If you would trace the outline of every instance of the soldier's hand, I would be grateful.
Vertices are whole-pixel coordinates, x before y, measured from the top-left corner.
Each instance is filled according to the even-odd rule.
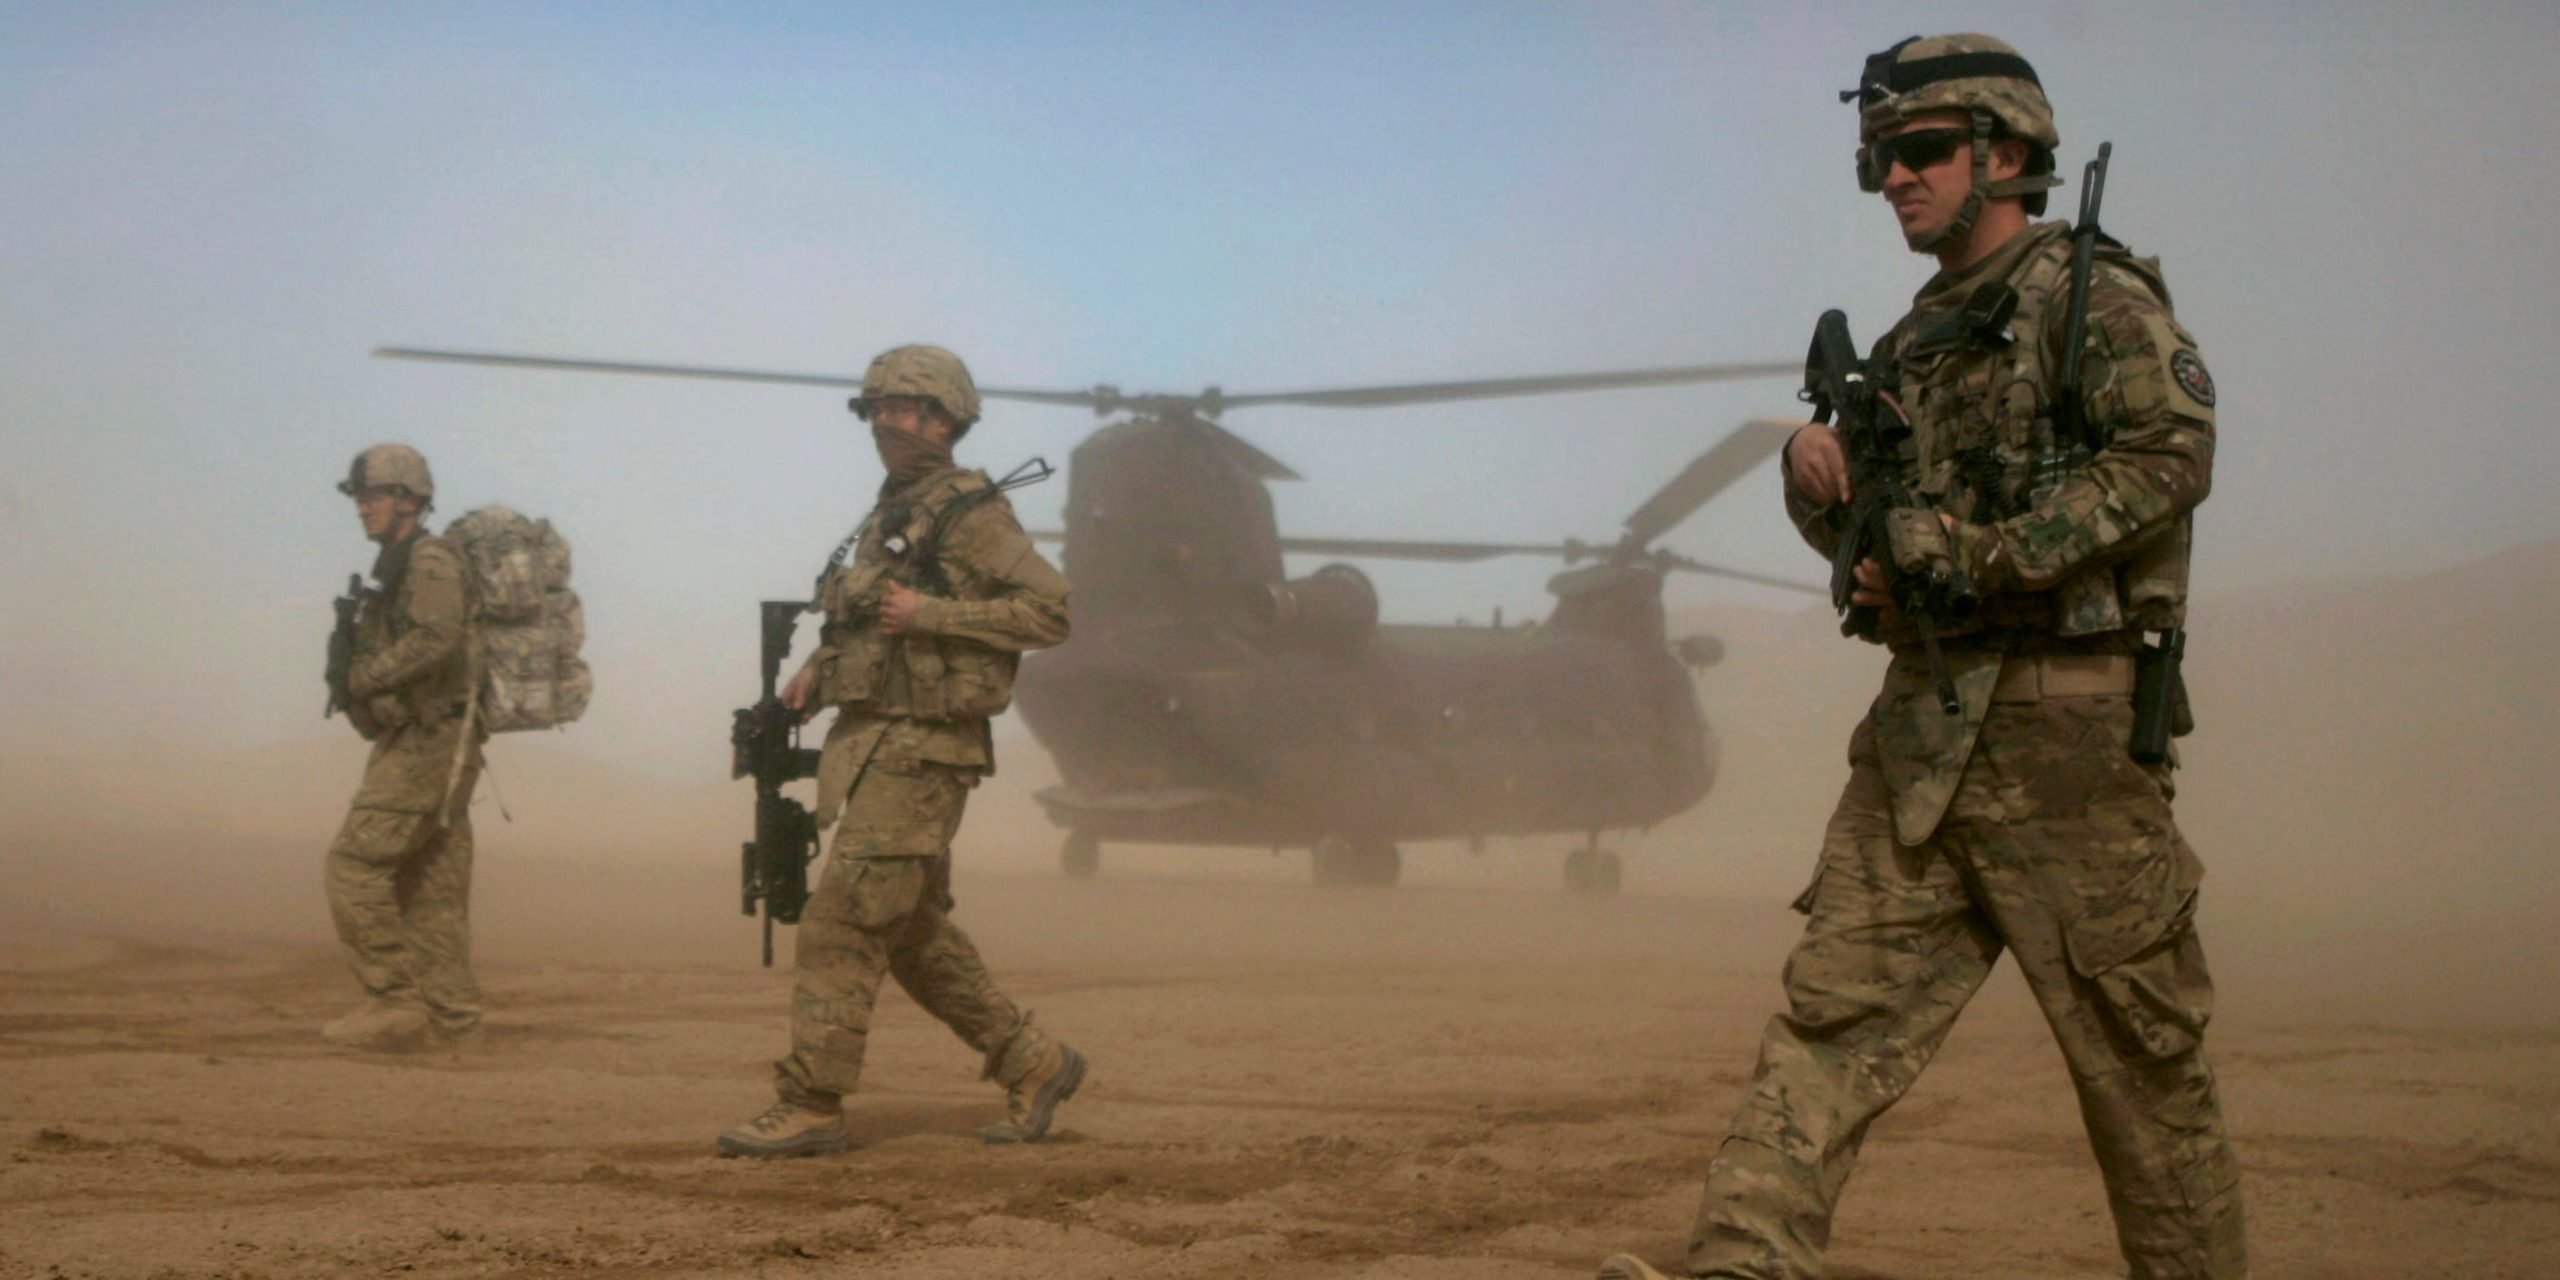
[[[376,740],[382,735],[384,725],[374,716],[369,700],[349,699],[341,708],[362,739],[369,742]]]
[[[1851,604],[1873,608],[1878,612],[1879,628],[1899,626],[1902,620],[1899,609],[1888,589],[1881,564],[1873,558],[1864,558],[1853,567],[1855,582],[1851,597]]]
[[[1827,424],[1809,423],[1790,438],[1783,451],[1788,483],[1801,496],[1821,504],[1846,504],[1851,496],[1847,465],[1837,432]]]
[[[879,630],[886,635],[904,635],[913,629],[921,597],[919,593],[906,585],[892,580],[887,583],[882,591],[879,612]]]
[[[802,712],[805,720],[818,675],[815,663],[803,666],[790,680],[780,692],[778,696],[783,705],[795,711]]]

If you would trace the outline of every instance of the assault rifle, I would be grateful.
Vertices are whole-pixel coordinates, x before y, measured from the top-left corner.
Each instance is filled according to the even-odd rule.
[[[2079,216],[2074,225],[2069,294],[2060,364],[2054,375],[2051,438],[2045,441],[2034,484],[2039,497],[2058,485],[2063,476],[2091,459],[2102,444],[2087,418],[2082,396],[2082,364],[2087,332],[2088,299],[2097,244],[2104,235],[2098,219],[2111,152],[2112,142],[2101,142],[2095,157],[2084,169]]]
[[[2095,425],[2088,422],[2083,398],[2081,367],[2085,352],[2088,304],[2097,245],[2106,237],[2098,221],[2113,147],[2104,141],[2084,169],[2078,218],[2074,225],[2069,294],[2060,366],[2056,371],[2051,414],[2052,434],[2039,458],[2035,486],[2041,497],[2072,471],[2084,466],[2106,443]],[[2136,653],[2135,718],[2128,745],[2129,757],[2146,765],[2166,761],[2171,738],[2193,729],[2181,671],[2186,641],[2184,627],[2169,627],[2156,643],[2144,642]]]
[[[1858,563],[1871,558],[1881,566],[1888,594],[1922,640],[1942,712],[1956,715],[1961,707],[1938,640],[1939,629],[1967,621],[1979,605],[1979,595],[1969,576],[1954,562],[1946,530],[1935,508],[1910,489],[1908,478],[1917,462],[1912,426],[1900,410],[1881,394],[1872,370],[1855,354],[1844,313],[1835,309],[1820,316],[1808,355],[1804,399],[1813,405],[1816,424],[1838,420],[1853,495],[1833,561],[1831,592],[1835,609],[1843,613],[1842,634],[1874,639],[1879,620],[1876,608],[1852,603]]]
[[[731,777],[755,780],[754,837],[741,846],[742,914],[754,916],[763,905],[762,964],[773,964],[773,925],[797,923],[808,898],[807,867],[818,851],[818,830],[812,813],[801,803],[780,793],[785,784],[816,775],[820,751],[798,745],[800,713],[782,703],[776,687],[781,664],[791,649],[798,616],[809,607],[801,601],[765,601],[761,603],[761,697],[755,705],[733,712]]]
[[[334,600],[335,626],[328,643],[324,677],[328,690],[328,698],[324,708],[324,720],[352,707],[350,683],[357,633],[358,615],[367,595],[361,575],[351,574],[346,594]]]

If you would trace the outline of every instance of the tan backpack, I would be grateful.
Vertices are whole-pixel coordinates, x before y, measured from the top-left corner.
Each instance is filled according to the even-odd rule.
[[[449,524],[444,534],[468,565],[475,662],[480,669],[479,719],[492,733],[563,727],[584,714],[592,689],[592,672],[580,656],[584,635],[582,603],[569,585],[572,551],[547,520],[532,519],[504,506],[490,504],[467,513]]]

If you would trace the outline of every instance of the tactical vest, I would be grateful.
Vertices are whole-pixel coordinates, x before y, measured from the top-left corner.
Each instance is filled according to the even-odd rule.
[[[1899,395],[1916,428],[1917,469],[1912,486],[1964,522],[1990,524],[2018,515],[2033,503],[2039,460],[2058,445],[2051,393],[2069,307],[2071,238],[2046,230],[2045,237],[2000,279],[1987,279],[1971,293],[1917,308],[1878,343],[1878,355],[1896,370]],[[2191,517],[2184,515],[2126,557],[2087,568],[2044,592],[2004,594],[1985,601],[1969,631],[2020,631],[2071,637],[2180,625],[2186,600]],[[2128,275],[2167,307],[2170,299],[2155,259],[2139,259],[2102,237],[2096,259],[2100,271]],[[1991,324],[1984,289],[2001,284],[2014,291],[2015,310]],[[2104,368],[2094,360],[2085,365],[2084,404],[2098,387]],[[2089,425],[2101,447],[2116,424],[2093,416]]]
[[[391,647],[411,629],[412,593],[409,569],[419,554],[432,548],[461,564],[461,557],[445,539],[422,531],[380,558],[375,571],[379,589],[366,594],[357,617],[355,655],[359,663]],[[466,643],[424,675],[387,691],[405,714],[399,723],[382,725],[387,731],[413,724],[433,729],[465,708],[472,692]],[[465,566],[461,574],[466,591],[465,616],[469,613],[469,575]]]
[[[878,611],[886,583],[894,580],[928,595],[954,600],[990,599],[996,583],[951,546],[962,524],[978,507],[1006,502],[983,472],[952,470],[937,473],[882,502],[855,532],[851,560],[825,574],[817,602],[826,619],[821,640],[833,652],[821,659],[818,698],[862,715],[941,721],[987,720],[1002,712],[1009,704],[1020,655],[968,640],[929,634],[886,635],[878,629]]]

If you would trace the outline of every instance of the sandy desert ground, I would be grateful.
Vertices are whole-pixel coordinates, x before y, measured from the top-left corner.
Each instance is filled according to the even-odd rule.
[[[336,735],[259,751],[198,752],[141,738],[119,755],[0,761],[0,1277],[415,1276],[1574,1277],[1614,1250],[1677,1256],[1708,1156],[1742,1089],[1796,921],[1780,905],[1801,881],[1874,665],[1819,613],[1701,618],[1732,650],[1704,688],[1726,766],[1701,809],[1627,842],[1629,892],[1601,901],[1556,891],[1556,841],[1410,850],[1406,886],[1387,893],[1314,889],[1296,855],[1111,849],[1102,879],[1065,881],[1027,797],[1044,765],[1022,745],[982,794],[961,841],[960,914],[1014,993],[1093,1058],[1093,1076],[1046,1146],[991,1150],[974,1134],[1001,1106],[970,1053],[897,994],[886,997],[850,1155],[772,1165],[713,1159],[713,1135],[764,1105],[767,1062],[784,1039],[785,972],[761,971],[730,880],[747,792],[717,778],[722,723],[708,725],[700,780],[632,779],[535,741],[494,747],[515,822],[484,795],[476,917],[492,1034],[475,1056],[401,1059],[332,1052],[314,1032],[354,997],[327,937],[316,862],[361,764],[357,745]],[[2223,996],[2212,1039],[2247,1183],[2259,1277],[2560,1276],[2560,787],[2560,688],[2546,645],[2560,619],[2560,545],[2544,544],[2417,580],[2294,588],[2216,607],[2192,662],[2207,729],[2191,740],[2180,817],[2211,866],[2203,922]],[[2058,1059],[2013,973],[1996,978],[1908,1102],[1880,1122],[1841,1216],[1832,1274],[1854,1280],[2119,1275],[2102,1198]]]
[[[1675,896],[1579,901],[1540,887],[1421,882],[1386,893],[1318,890],[1277,869],[1207,879],[1141,868],[1084,884],[1031,874],[964,877],[961,912],[1019,996],[1093,1056],[1095,1074],[1047,1146],[987,1149],[973,1135],[999,1104],[968,1052],[900,996],[888,997],[848,1156],[770,1165],[714,1159],[709,1139],[764,1103],[764,1063],[781,1040],[785,976],[755,967],[751,926],[720,909],[720,875],[632,876],[500,861],[484,876],[481,938],[492,1030],[482,1053],[409,1059],[337,1053],[312,1034],[351,989],[320,938],[157,930],[121,934],[19,910],[0,960],[0,1274],[37,1276],[708,1275],[1457,1277],[1574,1275],[1617,1248],[1675,1256],[1707,1154],[1743,1085],[1793,919],[1772,906]],[[2223,948],[2223,983],[2247,988],[2216,1029],[2220,1065],[2248,1176],[2261,1277],[2552,1276],[2560,1238],[2560,1028],[2295,1021],[2258,976],[2285,967],[2247,943]],[[1988,991],[1914,1095],[1879,1126],[1841,1219],[1834,1274],[1846,1277],[2099,1277],[2119,1274],[2099,1189],[2057,1059],[2013,975]]]

